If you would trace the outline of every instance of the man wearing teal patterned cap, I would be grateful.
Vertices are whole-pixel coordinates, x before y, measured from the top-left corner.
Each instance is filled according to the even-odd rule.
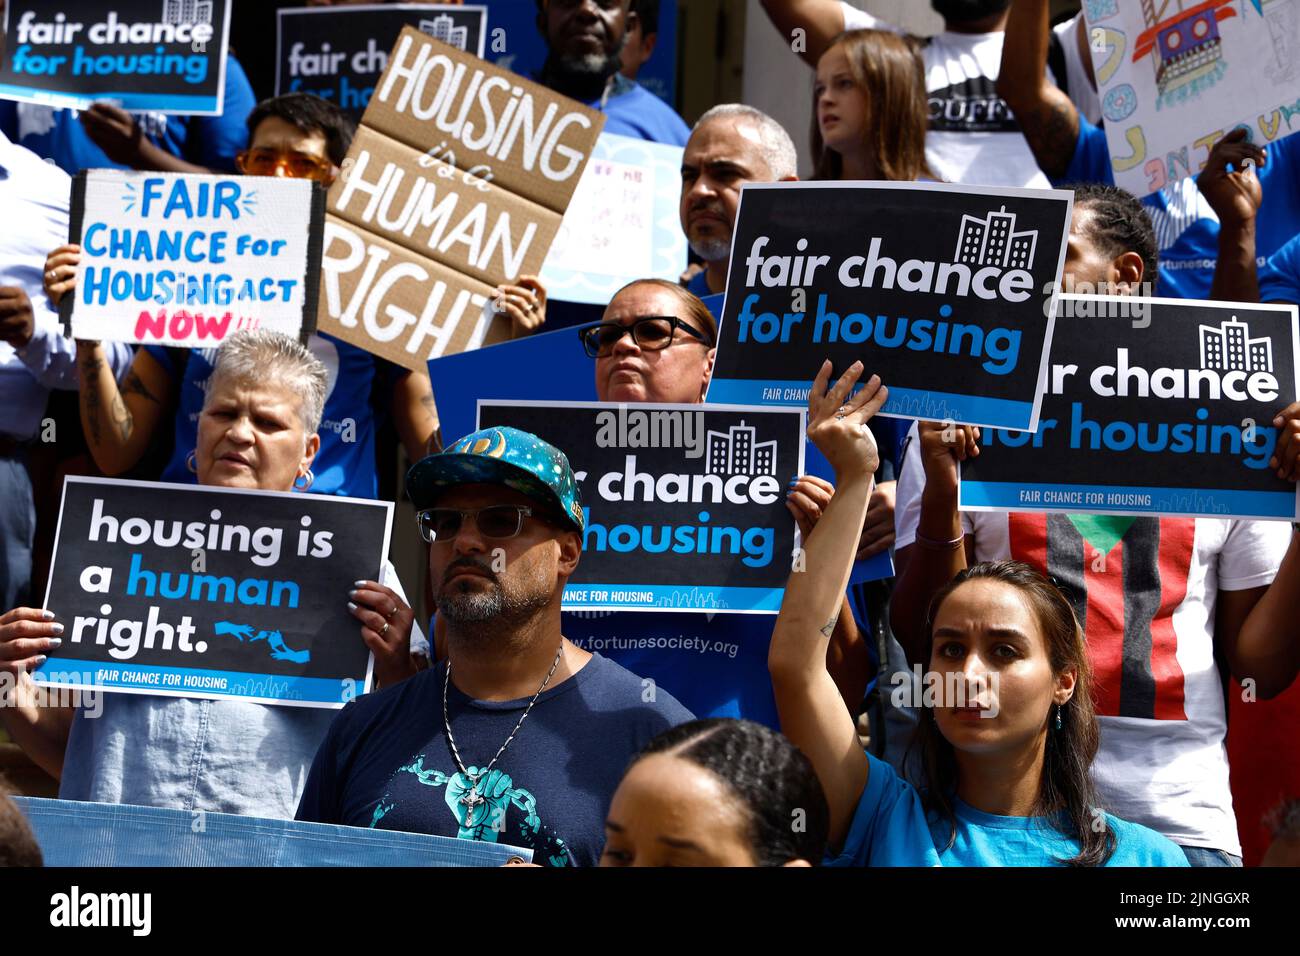
[[[626,764],[658,732],[693,718],[672,696],[601,655],[579,648],[561,635],[560,598],[581,557],[584,518],[577,485],[565,454],[534,435],[506,426],[477,431],[411,467],[406,479],[422,536],[429,544],[431,584],[445,632],[446,659],[394,688],[358,698],[342,711],[317,755],[298,813],[299,819],[421,832],[509,844],[531,850],[536,864],[557,866],[596,865],[604,842],[604,814]]]

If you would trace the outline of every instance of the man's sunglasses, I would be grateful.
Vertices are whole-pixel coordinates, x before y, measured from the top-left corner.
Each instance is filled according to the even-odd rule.
[[[524,517],[533,515],[532,508],[525,506],[497,505],[475,510],[465,510],[450,508],[430,508],[417,513],[417,524],[422,538],[426,543],[445,542],[455,539],[467,518],[473,519],[480,534],[487,538],[506,539],[518,535],[522,527]]]
[[[328,179],[334,165],[326,160],[299,152],[284,152],[259,148],[242,151],[236,155],[236,167],[244,174],[258,176],[274,176],[277,169],[282,168],[290,178],[322,180]]]
[[[642,316],[627,325],[613,322],[604,322],[580,329],[579,333],[584,349],[590,358],[608,357],[617,343],[629,333],[636,345],[644,351],[656,351],[666,349],[673,342],[675,330],[679,329],[707,345],[711,345],[709,337],[684,322],[676,316]]]

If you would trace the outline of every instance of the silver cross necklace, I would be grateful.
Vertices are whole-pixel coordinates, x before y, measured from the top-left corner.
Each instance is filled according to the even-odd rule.
[[[466,827],[472,827],[477,807],[487,801],[478,791],[479,781],[485,777],[505,751],[516,735],[540,696],[548,685],[563,654],[563,639],[554,660],[543,682],[528,704],[512,731],[490,762],[475,775],[469,773],[458,751],[450,725],[447,703],[451,668],[450,659],[448,659],[444,679],[443,715],[444,726],[451,752],[462,776],[470,782],[470,787],[459,797],[458,802],[466,808]]]

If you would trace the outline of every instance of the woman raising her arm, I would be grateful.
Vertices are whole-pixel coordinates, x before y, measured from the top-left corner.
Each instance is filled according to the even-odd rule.
[[[783,733],[811,759],[828,801],[830,855],[838,865],[1187,865],[1176,845],[1147,828],[1118,819],[1097,808],[1089,769],[1098,744],[1083,636],[1070,605],[1048,580],[1017,561],[981,564],[964,571],[935,596],[927,623],[929,671],[924,683],[939,699],[924,703],[918,741],[923,775],[915,787],[859,747],[853,722],[825,668],[826,644],[849,572],[879,455],[866,423],[883,404],[887,393],[875,375],[855,397],[849,397],[863,369],[857,362],[828,390],[831,365],[825,362],[811,389],[809,436],[836,469],[836,493],[806,543],[805,571],[791,573],[771,645],[769,664]]]

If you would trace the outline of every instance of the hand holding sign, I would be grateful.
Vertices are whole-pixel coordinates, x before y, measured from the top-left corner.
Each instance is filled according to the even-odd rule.
[[[414,613],[405,600],[393,590],[375,581],[362,580],[356,582],[356,589],[349,592],[349,611],[362,624],[361,637],[375,657],[375,687],[387,687],[415,674],[415,669],[410,660],[410,639],[414,621]]]
[[[1300,401],[1287,406],[1273,419],[1273,424],[1279,431],[1274,455],[1269,462],[1269,468],[1276,470],[1278,478],[1291,481],[1300,480],[1300,472],[1297,467],[1300,463]]]
[[[927,487],[955,489],[958,481],[959,464],[979,454],[978,440],[980,436],[980,429],[973,426],[958,426],[951,422],[921,422],[917,423],[922,464],[925,472]]]
[[[1267,156],[1263,148],[1246,140],[1247,130],[1241,126],[1227,133],[1211,150],[1204,169],[1197,178],[1197,186],[1223,223],[1233,222],[1244,223],[1254,219],[1262,202],[1262,188],[1254,167],[1266,165]]]
[[[137,118],[125,110],[109,102],[97,102],[78,116],[87,135],[113,162],[134,168],[142,168],[143,131]]]
[[[56,308],[64,295],[75,288],[81,256],[81,246],[69,243],[58,246],[48,254],[43,274],[43,284],[45,292]]]
[[[0,671],[19,675],[45,662],[47,652],[61,645],[63,626],[53,622],[54,615],[50,612],[35,608],[19,607],[0,614]]]
[[[862,361],[856,362],[828,389],[832,366],[830,360],[825,360],[813,383],[809,396],[809,416],[808,437],[832,465],[838,479],[871,478],[879,467],[879,456],[874,437],[865,424],[881,408],[888,396],[888,392],[877,375],[873,375],[855,397],[849,397],[863,370]]]

